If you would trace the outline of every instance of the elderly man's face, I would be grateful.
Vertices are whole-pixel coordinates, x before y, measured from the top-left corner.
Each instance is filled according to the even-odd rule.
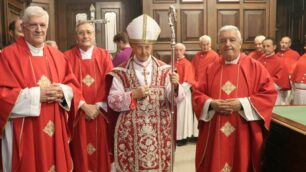
[[[199,44],[202,52],[206,52],[210,50],[211,48],[211,43],[209,41],[205,40],[203,42],[202,40]]]
[[[24,34],[25,40],[35,47],[41,47],[43,44],[46,37],[48,26],[48,22],[46,17],[44,16],[30,16],[27,22],[26,23],[22,23],[22,29]]]
[[[239,56],[241,46],[241,42],[237,37],[237,35],[235,31],[224,31],[220,33],[219,44],[220,53],[222,57],[223,57],[225,61],[231,61],[235,59]]]
[[[280,43],[280,47],[282,51],[285,51],[289,49],[291,45],[291,40],[287,37],[285,37],[281,39]]]
[[[256,49],[256,50],[258,53],[262,53],[264,50],[263,51],[263,46],[262,41],[264,40],[256,40],[254,41]]]
[[[137,44],[132,44],[133,51],[135,55],[138,60],[144,62],[150,57],[152,50],[153,47],[152,44],[140,43],[135,43]]]
[[[86,50],[91,47],[94,43],[95,34],[94,29],[92,25],[88,23],[84,24],[83,24],[78,27],[76,35],[76,39],[79,47],[83,49],[84,50]]]
[[[184,57],[185,50],[183,46],[177,45],[175,47],[175,57],[179,59],[180,58]]]

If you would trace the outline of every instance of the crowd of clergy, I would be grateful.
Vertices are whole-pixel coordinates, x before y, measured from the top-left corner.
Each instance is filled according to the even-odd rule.
[[[257,96],[262,98],[266,94],[273,95],[268,81],[272,79],[274,88],[277,92],[276,105],[287,105],[306,104],[306,53],[302,56],[296,51],[290,48],[292,41],[290,37],[284,35],[278,43],[272,38],[261,35],[256,36],[254,43],[254,51],[247,53],[239,52],[237,60],[244,61],[243,68],[232,66],[240,63],[235,59],[225,60],[224,64],[230,64],[231,68],[219,64],[221,57],[212,47],[212,41],[210,35],[204,35],[199,38],[200,50],[190,60],[185,56],[186,48],[183,43],[176,43],[174,50],[174,67],[176,72],[171,72],[169,66],[151,55],[153,42],[157,40],[160,30],[158,24],[146,14],[133,20],[127,28],[127,33],[119,33],[113,38],[118,48],[118,52],[113,58],[105,49],[94,46],[95,30],[89,21],[79,21],[75,30],[76,47],[62,53],[54,41],[45,40],[48,26],[49,14],[39,6],[27,7],[23,17],[12,22],[9,28],[10,43],[1,50],[0,63],[1,76],[0,83],[0,114],[2,167],[4,172],[16,171],[67,172],[73,170],[78,172],[143,171],[171,171],[173,149],[171,132],[171,121],[168,101],[171,91],[171,84],[173,84],[176,104],[174,139],[178,146],[184,145],[202,135],[198,140],[198,144],[206,143],[197,147],[196,171],[211,171],[234,170],[244,172],[243,168],[255,171],[258,167],[254,163],[252,170],[249,165],[243,166],[246,162],[236,164],[227,161],[215,168],[212,161],[201,157],[201,153],[217,157],[223,163],[222,156],[213,155],[217,150],[209,140],[210,136],[210,124],[208,130],[203,121],[213,121],[212,128],[224,119],[214,122],[210,113],[202,118],[202,111],[215,109],[217,113],[235,113],[233,112],[217,111],[211,99],[207,101],[202,93],[219,96],[220,100],[225,97],[233,101],[229,95],[238,87],[239,77],[253,77],[250,73],[254,72],[254,77],[245,85],[263,83],[258,87],[266,91],[259,92]],[[233,26],[220,31],[220,45],[235,44],[241,47],[241,36],[239,30]],[[254,108],[251,99],[244,105],[245,100],[240,100],[238,111],[247,112],[248,107],[260,115],[263,110]],[[224,84],[223,86],[204,83],[204,79],[211,80],[213,72]],[[224,122],[225,129],[221,131],[228,136],[235,130],[229,122]],[[246,114],[241,116],[250,121],[257,121]],[[215,86],[226,92],[210,91]],[[250,124],[253,132],[259,130],[256,125]],[[236,91],[235,95],[248,93]],[[228,148],[221,149],[227,155]],[[143,34],[143,29],[148,29],[147,34]],[[141,27],[144,22],[149,27]],[[235,32],[234,38],[228,36]],[[207,106],[207,102],[212,104]]]

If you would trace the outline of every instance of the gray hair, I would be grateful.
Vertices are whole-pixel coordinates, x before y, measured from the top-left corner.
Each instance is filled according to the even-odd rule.
[[[209,41],[207,42],[211,43],[211,37],[207,35],[204,35],[200,37],[199,40],[200,42]]]
[[[182,43],[178,43],[174,46],[177,47],[178,46],[183,48],[184,52],[186,50],[186,46]]]
[[[30,6],[26,8],[24,12],[23,17],[21,18],[23,23],[29,22],[28,21],[31,16],[43,17],[42,16],[46,17],[47,21],[48,24],[49,22],[49,16],[47,12],[41,7],[37,6]]]
[[[83,25],[88,24],[92,27],[92,31],[95,32],[94,28],[93,23],[87,20],[82,20],[78,21],[76,25],[75,32],[77,33],[80,26]]]
[[[263,35],[259,35],[255,37],[254,42],[257,40],[262,42],[262,41],[266,39],[267,38]]]
[[[220,35],[222,32],[229,31],[235,31],[236,35],[236,37],[238,40],[239,41],[242,43],[242,39],[241,34],[239,30],[236,26],[230,25],[226,25],[222,27],[221,27],[218,33],[218,37],[220,40]]]

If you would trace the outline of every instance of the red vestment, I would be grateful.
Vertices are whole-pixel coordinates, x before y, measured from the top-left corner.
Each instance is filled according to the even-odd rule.
[[[72,157],[74,162],[74,171],[79,172],[91,171],[96,172],[111,172],[110,163],[110,159],[107,138],[107,123],[104,117],[105,117],[104,111],[93,120],[86,120],[84,111],[80,109],[78,113],[80,117],[77,124],[75,123],[71,144],[70,143]],[[112,70],[113,66],[108,53],[104,49],[95,47],[93,48],[92,57],[91,59],[83,60],[82,59],[79,47],[76,47],[65,52],[65,55],[70,63],[73,71],[80,83],[84,99],[87,104],[94,104],[104,102],[106,102],[107,97],[105,89],[105,75]]]
[[[75,119],[74,114],[68,117],[68,113],[60,106],[58,102],[41,103],[41,109],[39,117],[27,117],[11,119],[13,123],[13,138],[12,171],[29,172],[55,171],[71,171],[73,167],[72,159],[70,154],[69,145],[70,136],[68,130],[67,121]],[[7,47],[3,50],[0,62],[1,77],[0,82],[0,122],[1,132],[3,130],[21,90],[27,88],[37,87],[44,75],[47,79],[53,83],[60,83],[71,87],[73,92],[74,97],[72,101],[70,110],[73,111],[77,110],[81,95],[78,82],[72,72],[68,63],[61,52],[55,49],[45,45],[43,49],[43,57],[33,57],[23,37],[21,37],[13,44]]]
[[[262,58],[258,59],[266,68],[270,74],[274,82],[280,87],[281,87],[281,90],[287,90],[291,89],[289,78],[289,74],[284,62],[281,58],[276,55],[273,55],[268,57],[264,56]]]
[[[158,171],[165,172],[171,170],[172,154],[171,144],[173,140],[171,134],[171,116],[169,108],[170,106],[167,97],[165,84],[166,78],[170,71],[170,67],[165,65],[163,62],[152,57],[152,74],[150,88],[150,95],[145,98],[137,100],[135,109],[121,112],[117,119],[116,126],[114,133],[114,158],[117,166],[115,167],[120,171],[128,172],[137,171]],[[109,76],[115,77],[121,81],[126,91],[129,91],[140,86],[133,65],[133,58],[130,58],[129,60],[121,64],[120,67],[114,69]]]
[[[279,51],[276,55],[280,57],[281,57],[284,62],[284,64],[285,64],[290,75],[291,75],[300,56],[298,52],[290,48],[286,51]]]
[[[304,83],[305,85],[306,81],[306,52],[304,55],[300,57],[293,72],[291,76],[291,81],[297,83]]]
[[[209,50],[208,52],[203,52],[201,51],[196,54],[192,60],[192,63],[194,67],[195,73],[195,79],[197,83],[199,79],[197,78],[202,78],[203,71],[205,70],[206,66],[215,61],[219,59],[219,55],[213,50]]]
[[[259,53],[255,50],[248,54],[248,57],[250,57],[257,60],[265,54],[263,53]]]
[[[185,58],[181,58],[178,60],[176,60],[175,67],[177,70],[178,75],[179,73],[179,83],[187,82],[191,84],[194,84],[195,82],[195,73],[194,68],[192,64],[189,60],[184,57]]]
[[[218,99],[241,98],[247,97],[251,105],[258,114],[262,120],[258,121],[246,121],[240,114],[236,112],[226,115],[216,112],[211,120],[207,122],[199,120],[199,135],[196,150],[196,172],[218,172],[222,170],[227,171],[242,172],[259,171],[261,154],[263,146],[264,135],[264,131],[269,129],[272,111],[277,93],[274,88],[273,81],[270,77],[267,71],[260,63],[253,59],[240,54],[240,58],[237,64],[224,64],[223,58],[209,65],[204,72],[203,77],[199,79],[199,84],[193,93],[193,101],[194,111],[199,119],[205,102],[209,99]]]

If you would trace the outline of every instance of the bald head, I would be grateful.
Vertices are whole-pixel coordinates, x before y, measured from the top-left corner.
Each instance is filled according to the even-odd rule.
[[[280,42],[280,47],[281,51],[287,51],[291,46],[291,38],[287,36],[286,36],[282,37],[282,38]]]

